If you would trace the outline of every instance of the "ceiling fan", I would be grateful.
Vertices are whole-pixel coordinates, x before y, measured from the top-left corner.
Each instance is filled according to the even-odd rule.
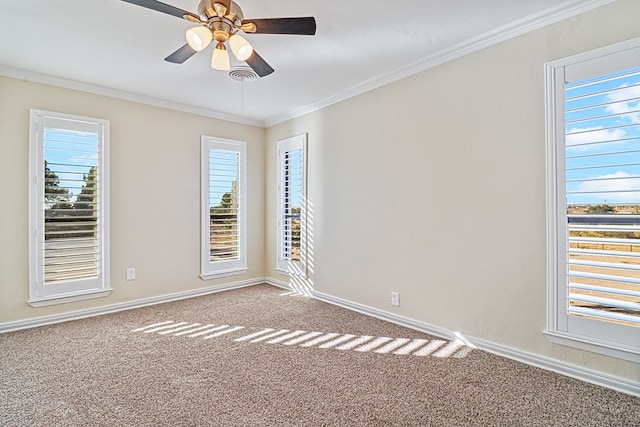
[[[274,72],[273,68],[255,51],[251,45],[239,32],[250,34],[274,34],[315,35],[316,29],[315,17],[268,18],[258,19],[245,19],[242,11],[238,4],[230,0],[201,0],[198,6],[198,15],[170,5],[154,0],[121,0],[126,2],[181,18],[199,25],[186,31],[187,43],[164,59],[169,62],[181,64],[195,54],[208,46],[212,42],[216,42],[211,63],[212,68],[219,70],[230,70],[230,62],[226,44],[227,42],[235,57],[240,61],[245,61],[259,77],[264,77]]]

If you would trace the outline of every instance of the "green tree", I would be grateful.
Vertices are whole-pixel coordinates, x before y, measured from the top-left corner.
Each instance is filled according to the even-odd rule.
[[[83,175],[83,185],[80,194],[77,195],[74,205],[74,210],[76,211],[76,215],[81,216],[94,216],[93,212],[95,209],[97,193],[97,168],[94,166],[90,168],[89,173]]]
[[[48,162],[45,159],[44,166],[44,188],[45,210],[45,217],[49,218],[61,215],[60,210],[63,209],[72,209],[73,205],[70,201],[70,196],[69,191],[67,188],[60,186],[60,180],[56,172],[49,168]]]
[[[218,205],[210,208],[210,233],[211,243],[217,252],[217,256],[223,258],[235,257],[237,254],[238,195],[237,184],[238,182],[234,181],[229,192],[223,194]]]
[[[75,235],[78,237],[95,237],[97,233],[96,202],[97,204],[97,169],[95,166],[90,168],[88,174],[83,174],[83,185],[80,192],[76,197],[73,214],[76,218],[74,228],[78,234]]]
[[[237,181],[233,181],[231,191],[223,194],[219,204],[211,208],[211,215],[224,216],[236,215],[237,211],[238,203],[238,198]]]

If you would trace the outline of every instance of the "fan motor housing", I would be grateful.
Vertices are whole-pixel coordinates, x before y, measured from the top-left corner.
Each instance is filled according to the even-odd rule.
[[[239,27],[244,17],[243,13],[239,5],[231,0],[230,5],[230,9],[225,11],[224,16],[219,16],[218,13],[219,7],[223,5],[213,0],[201,0],[198,6],[198,13],[203,21],[209,21],[217,19],[228,19],[235,26]],[[219,5],[217,9],[216,5]]]

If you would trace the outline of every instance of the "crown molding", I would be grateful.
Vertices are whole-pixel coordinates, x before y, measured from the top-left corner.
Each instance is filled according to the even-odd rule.
[[[0,76],[38,83],[80,91],[153,106],[189,113],[216,119],[264,128],[265,125],[263,121],[224,113],[217,111],[149,96],[115,89],[107,87],[54,76],[23,69],[18,69],[4,66],[0,66]]]
[[[265,128],[302,116],[421,72],[535,30],[612,3],[618,0],[567,0],[557,6],[510,23],[406,65],[392,72],[376,76],[350,87],[336,94],[316,102],[293,110],[287,113],[260,120],[228,114],[195,106],[106,87],[15,68],[0,66],[0,76],[8,77],[101,95],[189,113],[236,123]]]
[[[617,1],[618,0],[568,0],[557,6],[515,21],[453,46],[435,53],[405,66],[390,73],[379,75],[359,83],[337,94],[314,103],[294,110],[288,113],[265,119],[265,126],[269,127],[316,111],[334,104],[440,65],[516,37]]]

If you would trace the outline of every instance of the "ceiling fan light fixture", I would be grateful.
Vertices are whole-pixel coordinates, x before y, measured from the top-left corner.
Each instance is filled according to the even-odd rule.
[[[214,41],[215,48],[211,58],[211,65],[213,69],[225,71],[229,71],[231,67],[228,48],[232,50],[235,61],[243,62],[260,78],[270,75],[274,70],[253,48],[249,42],[235,33],[242,32],[249,34],[271,34],[316,35],[316,20],[313,16],[301,17],[265,18],[245,20],[242,10],[234,0],[199,0],[197,14],[170,5],[157,0],[123,0],[125,1],[152,10],[183,19],[193,24],[200,24],[186,31],[185,35],[187,43],[165,58],[165,61],[176,64],[181,64],[205,48]],[[237,76],[242,81],[246,80],[243,76]]]
[[[253,48],[247,40],[241,36],[237,34],[232,34],[229,39],[229,43],[232,51],[235,57],[240,61],[244,61],[250,57],[253,52]]]
[[[212,34],[210,29],[206,27],[201,26],[191,28],[186,31],[186,39],[189,46],[196,51],[200,51],[207,47],[211,43],[212,39]]]
[[[213,52],[211,64],[212,68],[217,70],[228,71],[230,68],[230,61],[228,53],[225,46],[223,42],[218,42]]]

